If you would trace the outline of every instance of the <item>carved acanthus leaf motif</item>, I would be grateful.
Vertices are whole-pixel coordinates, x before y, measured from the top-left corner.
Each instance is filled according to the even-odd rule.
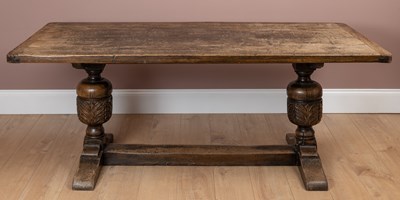
[[[77,98],[78,118],[79,116],[80,121],[86,124],[91,125],[100,125],[106,122],[111,118],[112,112],[112,96],[110,96],[105,98],[99,99],[86,99],[78,97]]]
[[[319,123],[322,117],[322,101],[318,101],[320,102],[314,102],[310,103],[304,102],[300,103],[294,102],[288,102],[288,116],[290,121],[295,124],[301,126],[311,126],[315,125]]]

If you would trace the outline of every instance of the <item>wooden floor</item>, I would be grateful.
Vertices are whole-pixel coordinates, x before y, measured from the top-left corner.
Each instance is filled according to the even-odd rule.
[[[72,178],[77,166],[84,134],[85,126],[79,122],[75,115],[0,115],[0,200],[23,199],[137,199],[143,200],[150,199],[162,200],[167,199],[205,199],[232,200],[299,199],[312,200],[333,199],[337,200],[400,199],[400,114],[329,114],[323,116],[323,121],[315,127],[319,147],[319,151],[329,183],[329,192],[306,192],[302,183],[297,167],[150,167],[139,166],[135,167],[116,166],[103,168],[95,192],[79,192],[71,190]],[[114,133],[116,143],[180,144],[234,144],[239,145],[262,144],[285,144],[284,133],[293,132],[295,126],[289,123],[285,114],[250,114],[230,115],[214,114],[212,115],[115,115],[106,125],[106,131]]]

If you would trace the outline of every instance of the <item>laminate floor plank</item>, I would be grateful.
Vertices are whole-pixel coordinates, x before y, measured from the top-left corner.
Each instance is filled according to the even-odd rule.
[[[340,147],[349,143],[343,143],[337,142],[333,136],[336,132],[330,130],[330,127],[326,124],[332,119],[332,115],[324,115],[321,122],[315,128],[316,135],[318,146],[318,152],[321,158],[323,167],[328,180],[328,184],[329,192],[334,199],[371,199],[371,197],[354,172],[349,165],[348,160],[346,157],[346,153],[342,150],[346,148]]]
[[[3,130],[6,130],[6,125],[9,123],[7,122],[13,121],[12,119],[14,118],[18,118],[18,115],[0,115],[0,135],[2,135],[5,131]]]
[[[45,162],[44,157],[53,151],[55,142],[60,133],[61,127],[66,123],[67,115],[58,115],[54,116],[50,115],[41,115],[39,119],[30,129],[28,134],[24,138],[15,152],[2,167],[0,173],[0,189],[1,187],[0,199],[16,199],[22,195],[24,190],[42,161]]]
[[[191,166],[187,166],[183,167],[177,167],[181,170],[180,175],[178,178],[177,193],[177,200],[209,200],[216,199],[215,196],[214,177],[213,172],[216,167]]]
[[[121,129],[114,142],[114,143],[131,144],[151,144],[152,142],[152,137],[154,136],[154,132],[152,131],[154,124],[154,115],[138,115],[134,114],[136,115],[127,115],[124,120],[122,124],[123,128],[121,128]]]
[[[74,161],[78,159],[80,155],[85,128],[81,123],[76,116],[70,115],[65,120],[63,116],[59,117],[66,121],[64,125],[60,129],[60,133],[55,141],[52,149],[44,155],[42,161],[33,173],[33,175],[21,195],[19,199],[57,199],[63,188],[64,184],[68,178],[68,175],[71,170],[73,171]],[[55,118],[60,116],[54,116]]]
[[[215,187],[215,193],[216,199],[221,200],[239,200],[246,199],[250,200],[255,199],[254,191],[253,191],[249,167],[226,167],[222,166],[220,167],[215,167],[213,172]],[[210,115],[209,122],[210,122],[211,144],[228,145],[245,145],[249,144],[249,138],[246,138],[246,133],[240,130],[240,123],[241,119],[238,119],[238,115],[222,114],[216,114]]]
[[[396,140],[390,138],[392,130],[389,130],[380,119],[379,115],[358,114],[360,115],[350,115],[350,117],[363,136],[375,151],[375,154],[367,155],[361,154],[362,158],[360,158],[360,155],[354,155],[351,160],[358,170],[359,177],[374,196],[374,198],[381,199],[394,199],[400,196],[400,190],[397,189],[400,184],[400,179],[399,175],[400,170],[398,166],[394,168],[384,163],[390,163],[393,158],[389,158],[386,154],[385,150],[392,150],[397,151],[398,156],[400,152],[396,147]],[[390,193],[381,192],[387,189],[394,191]],[[396,174],[397,176],[392,176]]]
[[[293,195],[288,184],[284,169],[282,167],[272,166],[262,166],[256,167],[249,167],[249,171],[254,195],[255,199],[259,200],[270,199],[293,199]],[[249,145],[269,145],[284,144],[281,139],[285,137],[284,132],[272,129],[271,124],[274,121],[264,114],[242,114],[237,116],[239,123],[240,129],[244,137],[246,137]]]
[[[106,200],[111,199],[119,199],[124,200],[139,199],[139,190],[142,183],[143,172],[144,166],[104,166],[103,169],[106,169],[105,174],[103,178],[104,184],[100,185],[96,191],[102,191],[98,198]],[[153,126],[154,115],[122,115],[111,124],[108,126],[118,128],[114,125],[120,125],[118,134],[116,134],[114,142],[117,143],[128,144],[133,143],[137,144],[144,143],[151,143],[152,137],[151,133]]]
[[[325,114],[321,123],[315,126],[319,152],[329,185],[329,192],[309,192],[305,190],[297,167],[293,166],[240,167],[164,166],[103,166],[95,191],[87,192],[71,190],[72,178],[77,168],[83,140],[85,125],[79,122],[76,115],[0,115],[0,199],[65,199],[70,200],[85,199],[175,199],[181,200],[204,199],[248,199],[252,200],[277,199],[311,200],[316,199],[400,199],[398,187],[400,183],[400,114]],[[296,127],[288,121],[286,114],[184,114],[150,115],[115,115],[105,126],[107,132],[114,133],[116,143],[155,144],[240,145],[285,144],[285,134],[295,131]]]
[[[328,127],[337,143],[340,144],[339,146],[342,150],[348,154],[351,153],[358,153],[373,154],[374,150],[365,138],[362,133],[358,130],[356,126],[351,119],[349,114],[328,114],[330,115],[325,115],[323,119],[325,123]]]
[[[287,186],[289,186],[290,192],[293,199],[298,200],[303,200],[301,199],[308,200],[327,200],[333,199],[329,191],[327,192],[314,191],[312,192],[306,191],[302,181],[300,173],[297,166],[285,166],[280,169],[282,169],[286,178]],[[284,143],[286,143],[285,138],[286,133],[292,133],[296,130],[296,126],[289,121],[286,114],[278,114],[276,115],[265,115],[266,119],[270,122],[270,126],[273,133],[280,137],[276,137],[276,140],[280,140]],[[318,135],[316,135],[317,139],[318,142]]]
[[[63,191],[62,196],[61,194],[62,199],[136,199],[141,181],[143,167],[139,166],[103,166],[95,190],[90,192],[72,191],[70,187],[72,179],[67,181],[67,189]],[[105,128],[106,132],[114,134],[114,143],[129,143],[129,139],[131,135],[141,135],[148,136],[152,123],[153,116],[149,115],[115,115],[110,121],[106,123]],[[149,116],[151,120],[151,123],[146,123]],[[147,142],[144,140],[142,141],[135,141],[138,142]]]
[[[272,121],[266,119],[264,114],[243,114],[239,115],[235,115],[238,120],[239,128],[242,134],[241,136],[246,137],[246,145],[271,145],[284,144],[282,138],[285,138],[285,134],[281,133],[278,133],[271,129],[271,125]]]
[[[400,114],[381,114],[378,116],[383,125],[386,131],[384,132],[391,135],[389,136],[395,145],[393,146],[397,149],[400,149]]]
[[[130,126],[130,119],[136,116],[134,115],[130,115],[120,114],[118,115],[113,115],[110,120],[103,125],[106,133],[114,134],[113,135],[113,143],[123,143],[127,134],[129,126]]]
[[[96,187],[95,191],[91,191],[96,194],[95,199],[107,200],[110,199],[136,199],[141,182],[142,174],[143,167],[139,166],[106,166],[101,169],[105,171],[100,175],[103,176],[99,183]]]
[[[251,182],[255,199],[257,200],[272,199],[289,200],[294,199],[293,194],[289,185],[286,175],[285,168],[289,168],[286,166],[264,166],[262,167],[249,167],[251,179]]]
[[[377,197],[375,186],[370,186],[370,180],[374,180],[374,177],[367,174],[370,169],[374,173],[378,171],[372,167],[371,163],[375,163],[376,165],[380,165],[375,152],[372,147],[364,137],[351,118],[351,115],[345,114],[331,114],[324,117],[324,122],[328,128],[332,137],[328,138],[330,139],[325,148],[329,145],[336,145],[331,147],[335,151],[330,151],[331,157],[330,162],[332,163],[327,168],[334,166],[337,167],[331,170],[334,176],[332,178],[336,181],[332,182],[338,187],[345,184],[346,188],[337,189],[333,188],[332,192],[334,196],[343,198],[343,196],[354,198],[367,199],[376,199]]]
[[[381,148],[377,150],[378,156],[383,160],[383,164],[385,164],[397,178],[400,178],[400,121],[400,115],[392,114],[380,114],[379,119],[381,123],[380,126],[385,134],[389,135],[388,140],[384,139],[391,142],[387,144],[382,144]]]
[[[286,138],[286,134],[289,133],[294,133],[296,129],[296,125],[292,124],[289,120],[287,114],[264,114],[264,117],[268,124],[269,124],[268,128],[270,129],[268,136],[268,138],[273,137],[276,142],[277,140],[277,144],[287,144]]]
[[[0,171],[7,161],[12,157],[22,144],[22,142],[28,134],[40,117],[40,115],[25,115],[21,116],[15,115],[3,115],[2,125],[0,128]]]
[[[242,137],[243,134],[241,133],[239,124],[238,123],[237,117],[236,115],[224,114],[210,114],[209,116],[209,120],[211,140],[211,144],[216,145],[244,145],[248,143],[248,138]]]
[[[79,162],[79,158],[70,161],[73,162],[73,165],[68,173],[67,179],[64,183],[64,185],[57,199],[62,200],[75,200],[79,199],[86,200],[97,200],[102,193],[103,191],[96,190],[94,191],[80,191],[72,190],[72,185],[73,177],[78,168]],[[106,171],[108,170],[103,168],[100,173],[98,181],[96,185],[96,187],[106,183],[102,181],[104,176],[107,172]],[[80,152],[83,150],[80,147],[80,151],[78,156],[80,156]]]
[[[178,177],[177,194],[177,200],[187,200],[191,199],[200,200],[210,200],[215,199],[215,194],[214,179],[213,172],[216,167],[208,166],[184,166],[178,167],[181,171]],[[207,145],[211,144],[211,137],[209,119],[209,115],[207,114],[195,115],[197,114],[185,114],[181,115],[181,119],[180,130],[182,137],[184,137],[184,144],[191,145]]]
[[[400,150],[400,145],[397,147],[398,144],[395,139],[398,133],[400,135],[400,131],[396,131],[395,127],[390,127],[394,125],[385,124],[382,118],[385,115],[381,114],[377,114],[373,115],[369,114],[359,114],[355,115],[349,115],[349,117],[358,129],[362,136],[369,144],[373,149],[376,152],[387,150],[389,148],[399,148]]]
[[[180,132],[181,120],[181,115],[171,114],[156,114],[158,115],[154,115],[153,120],[152,128],[150,134],[150,138],[148,138],[148,140],[150,144],[184,144],[184,138],[180,136],[184,135],[184,134]]]
[[[249,167],[244,167],[241,166],[237,167],[215,167],[214,172],[215,192],[217,200],[241,200],[245,199],[247,200],[251,200],[255,199],[254,191],[253,191],[251,179],[249,169]]]
[[[209,115],[207,114],[185,114],[181,116],[180,132],[184,140],[185,141],[181,144],[190,145],[210,145],[211,143],[211,132],[209,120]]]
[[[177,190],[178,190],[179,179],[182,174],[182,170],[178,167],[170,166],[147,166],[142,168],[142,174],[139,188],[138,190],[137,199],[159,199],[172,200],[178,198]],[[150,134],[149,134],[147,139],[147,143],[152,144],[180,144],[183,139],[178,137],[181,135],[180,130],[181,119],[181,115],[154,115],[153,121],[151,124]]]

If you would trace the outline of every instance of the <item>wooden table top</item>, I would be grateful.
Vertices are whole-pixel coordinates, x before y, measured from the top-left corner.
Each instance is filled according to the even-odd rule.
[[[127,63],[135,64],[140,63],[318,63],[341,62],[391,62],[391,53],[366,38],[345,24],[333,23],[247,23],[217,22],[190,22],[188,23],[49,23],[7,55],[8,62],[21,63]]]

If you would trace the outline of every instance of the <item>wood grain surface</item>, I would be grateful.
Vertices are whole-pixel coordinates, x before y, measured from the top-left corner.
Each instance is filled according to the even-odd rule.
[[[283,166],[288,165],[296,165],[296,157],[297,155],[293,146],[286,145],[262,146],[242,146],[212,145],[166,145],[120,144],[110,144],[105,147],[103,156],[103,165],[161,165],[166,166],[170,165],[177,166],[247,166],[252,165],[256,166],[271,165]]]
[[[341,62],[391,62],[391,53],[366,38],[345,24],[333,23],[250,23],[216,22],[154,23],[49,23],[7,55],[8,62],[17,63],[110,63],[128,63],[132,64],[145,63],[279,63],[318,63]]]

